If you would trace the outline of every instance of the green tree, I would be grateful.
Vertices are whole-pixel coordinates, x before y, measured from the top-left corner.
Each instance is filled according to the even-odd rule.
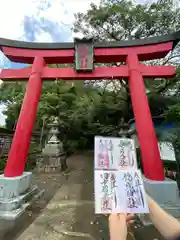
[[[75,15],[76,19],[74,26],[74,31],[79,32],[83,34],[88,37],[93,37],[96,41],[105,40],[127,40],[145,38],[165,34],[176,31],[180,28],[180,8],[174,6],[174,1],[170,0],[160,0],[155,3],[142,5],[140,4],[135,4],[130,0],[101,0],[100,5],[91,4],[90,9],[85,13],[78,13]]]
[[[75,15],[76,19],[74,25],[74,32],[82,33],[86,37],[92,37],[97,41],[128,40],[139,39],[162,35],[177,31],[180,27],[180,7],[174,5],[174,1],[170,0],[160,0],[155,3],[142,5],[140,4],[134,4],[133,1],[125,0],[101,0],[99,5],[92,4],[86,13],[78,13]],[[169,96],[168,93],[167,88],[176,88],[177,77],[176,79],[156,79],[156,81],[145,79],[145,85],[148,91],[148,96],[152,114],[155,115],[163,114],[168,107],[168,105],[174,104],[176,99],[170,94]],[[128,81],[122,80],[121,83],[121,90],[117,93],[127,92],[120,98],[125,100],[129,115],[123,115],[125,121],[128,121],[130,116],[132,116],[132,110],[130,96],[129,94]],[[180,55],[179,53],[180,47],[177,47],[177,49],[168,55],[165,59],[151,62],[148,64],[165,64],[172,63],[176,66],[180,66]]]
[[[128,122],[133,116],[128,84],[126,80],[85,81],[63,81],[58,80],[54,82],[44,82],[41,100],[39,104],[35,129],[41,130],[42,126],[46,128],[48,121],[51,116],[58,116],[60,123],[60,137],[64,144],[67,151],[71,152],[81,148],[92,147],[94,135],[112,135],[117,136],[121,125]],[[74,25],[74,31],[83,33],[86,37],[94,37],[97,41],[110,40],[123,40],[144,38],[168,33],[177,30],[180,25],[180,9],[173,6],[172,1],[168,0],[160,0],[155,3],[147,5],[135,5],[132,1],[124,0],[102,0],[99,6],[92,4],[87,13],[80,13],[76,15],[76,19]],[[175,117],[174,112],[179,110],[178,103],[179,99],[174,93],[179,85],[179,74],[178,70],[179,62],[178,52],[175,51],[167,56],[164,60],[157,63],[164,64],[172,63],[177,66],[177,76],[173,79],[169,80],[163,79],[156,79],[156,81],[145,79],[145,84],[148,91],[148,95],[152,116],[163,115],[168,119]],[[5,115],[7,115],[6,124],[9,128],[13,128],[16,124],[24,94],[26,84],[22,83],[3,83],[0,89],[0,103],[6,105]],[[51,67],[62,67],[54,65]]]
[[[123,104],[116,96],[113,91],[108,91],[103,89],[90,86],[84,86],[84,81],[57,81],[55,82],[44,82],[41,98],[41,100],[38,107],[37,118],[35,125],[35,130],[41,130],[42,126],[46,128],[47,125],[51,116],[58,116],[60,124],[59,128],[60,130],[60,137],[64,144],[66,151],[72,152],[79,148],[86,148],[87,146],[91,147],[94,135],[102,133],[102,134],[109,133],[113,128],[116,129],[120,121],[123,114]],[[9,129],[13,129],[17,121],[25,91],[25,84],[7,83],[2,83],[0,90],[0,103],[6,106],[4,113],[6,116],[6,125]]]
[[[14,129],[15,126],[19,115],[20,110],[24,95],[25,91],[26,84],[25,83],[11,82],[12,83],[7,83],[1,84],[0,89],[0,103],[4,105],[5,105],[5,109],[3,112],[6,117],[6,127],[9,129]]]

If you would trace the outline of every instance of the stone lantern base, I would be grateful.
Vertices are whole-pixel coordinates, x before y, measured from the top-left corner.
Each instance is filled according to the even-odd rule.
[[[38,172],[48,172],[61,173],[59,172],[63,169],[61,169],[61,165],[63,161],[66,157],[66,153],[61,153],[57,155],[50,155],[42,156],[41,159],[40,158],[38,162],[37,160],[36,167]]]

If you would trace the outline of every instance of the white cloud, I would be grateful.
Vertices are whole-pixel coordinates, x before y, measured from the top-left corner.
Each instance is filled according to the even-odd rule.
[[[71,27],[74,20],[74,13],[79,12],[79,11],[83,12],[87,10],[91,2],[99,4],[99,0],[66,0],[66,2],[63,0],[18,0],[14,1],[10,0],[1,0],[0,15],[0,37],[15,39],[23,39],[24,33],[23,21],[25,16],[29,16],[37,18],[45,18],[49,20],[58,24],[62,24],[62,23]],[[38,36],[38,41],[52,41],[46,34],[43,33]]]
[[[62,38],[65,41],[72,41],[74,36],[70,30],[72,26],[74,19],[74,14],[80,11],[85,12],[88,8],[91,2],[99,4],[100,0],[66,0],[66,2],[63,0],[5,0],[1,0],[0,5],[0,37],[18,40],[27,40],[27,35],[30,32],[25,32],[25,30],[31,30],[32,34],[30,33],[30,38],[33,36],[37,42],[52,42],[56,37],[56,41],[57,41],[61,41]],[[6,57],[0,52],[0,68],[6,68],[21,67],[21,65],[10,63]],[[40,20],[42,24],[42,19],[46,19],[47,23],[51,23],[49,28],[46,25],[46,21],[41,30],[36,28]],[[0,105],[0,124],[5,124],[5,118],[2,113],[3,108],[4,110],[4,105]],[[53,30],[50,27],[56,28],[51,33],[47,30]],[[56,34],[59,30],[59,36],[58,34],[53,38],[52,34]],[[27,24],[25,29],[25,20],[28,20]],[[36,25],[32,26],[34,22]],[[61,37],[61,40],[57,37]]]
[[[74,14],[78,12],[85,12],[88,8],[91,3],[99,4],[100,0],[37,0],[0,0],[0,37],[19,40],[25,40],[41,42],[64,41],[72,41],[74,37],[82,37],[82,35],[73,34],[70,30],[73,24],[74,18]],[[0,68],[4,67],[6,68],[11,67],[21,67],[21,65],[15,64],[10,63],[7,58],[4,57],[2,53],[0,53]],[[137,0],[138,3],[146,2],[146,0]],[[0,109],[0,125],[2,122],[1,110]]]

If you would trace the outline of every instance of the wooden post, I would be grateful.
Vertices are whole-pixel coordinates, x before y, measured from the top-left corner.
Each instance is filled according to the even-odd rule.
[[[29,80],[27,84],[26,91],[21,109],[21,110],[12,143],[8,158],[8,161],[4,173],[5,177],[12,177],[21,176],[23,172],[25,167],[28,150],[33,129],[36,116],[37,108],[40,98],[42,86],[41,73],[45,64],[43,57],[35,57],[33,62],[32,71]]]
[[[127,55],[127,64],[129,68],[129,85],[132,103],[135,118],[136,122],[136,127],[141,153],[145,177],[151,180],[159,181],[163,181],[165,179],[164,174],[163,164],[160,158],[160,154],[157,140],[156,135],[153,124],[149,106],[147,98],[142,75],[140,71],[138,56],[134,53]]]

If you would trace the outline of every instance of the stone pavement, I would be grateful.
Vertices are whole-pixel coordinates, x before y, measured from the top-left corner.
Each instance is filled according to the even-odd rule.
[[[18,240],[61,240],[82,240],[80,239],[88,240],[99,239],[104,240],[109,238],[107,217],[100,215],[95,215],[94,212],[93,177],[93,169],[92,154],[87,153],[86,156],[81,155],[71,158],[69,164],[74,165],[70,171],[68,179],[64,185],[60,187],[52,199],[43,211],[31,225],[19,236]],[[128,240],[134,239],[132,234],[130,231]]]
[[[79,155],[68,158],[69,173],[64,175],[60,174],[34,174],[33,180],[33,184],[37,184],[42,189],[46,189],[45,193],[25,214],[18,222],[13,223],[5,221],[0,221],[0,239],[5,240],[54,240],[58,239],[63,240],[80,240],[82,239],[87,240],[91,239],[102,240],[109,240],[108,224],[107,217],[103,215],[94,215],[94,199],[93,190],[94,186],[93,177],[93,152],[86,152]],[[153,226],[143,226],[138,220],[129,228],[128,235],[128,240],[164,240]]]
[[[31,225],[18,239],[21,240],[33,240],[60,239],[64,240],[68,239],[72,236],[77,236],[77,240],[78,238],[84,235],[82,233],[74,232],[73,227],[76,221],[76,209],[81,202],[78,202],[80,196],[81,188],[81,184],[74,184],[68,185],[64,186],[58,190],[55,196],[47,206],[43,212]],[[94,239],[89,235],[87,234],[87,239]]]
[[[46,188],[45,196],[41,196],[43,197],[25,214],[29,217],[22,218],[18,224],[17,221],[14,227],[15,231],[12,228],[7,222],[0,222],[0,233],[6,229],[7,233],[4,237],[0,235],[0,239],[5,240],[82,240],[80,239],[89,240],[109,240],[108,223],[107,217],[103,215],[94,215],[94,199],[93,190],[94,186],[93,177],[93,153],[86,152],[80,155],[74,156],[68,159],[69,173],[63,176],[62,174],[54,175],[43,175],[37,176],[39,180],[37,181],[36,176],[34,179],[40,188]],[[134,225],[129,228],[128,235],[128,240],[165,240],[157,232],[153,226],[145,227],[138,220]],[[36,213],[36,208],[39,208],[38,203],[42,207]]]

